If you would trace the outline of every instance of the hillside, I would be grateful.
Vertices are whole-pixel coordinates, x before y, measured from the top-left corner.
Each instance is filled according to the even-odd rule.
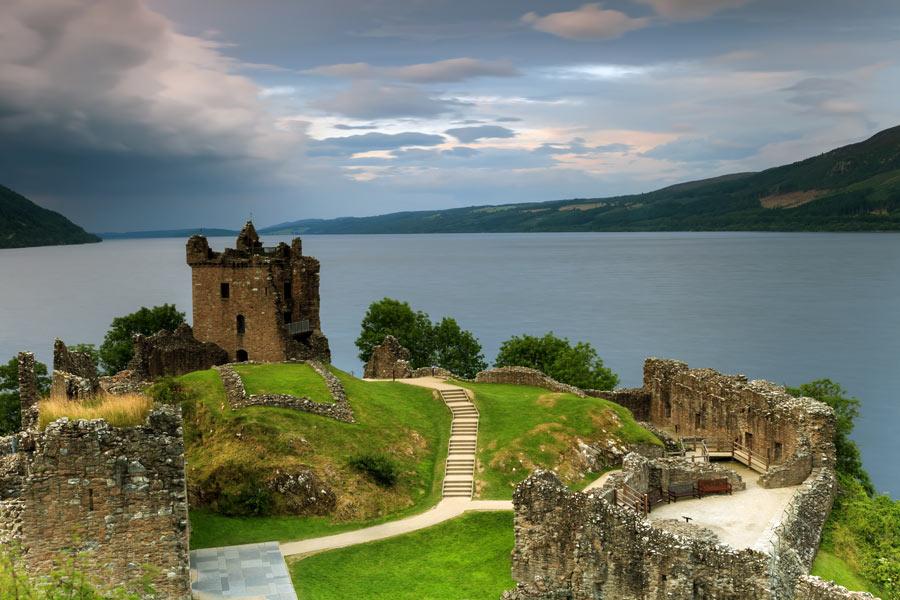
[[[675,185],[649,193],[607,198],[583,198],[548,202],[469,207],[456,209],[397,213],[362,218],[314,219],[285,223],[260,230],[264,234],[339,234],[577,231],[703,231],[724,230],[793,231],[900,231],[900,130],[899,126],[881,132],[863,142],[839,148],[809,159],[755,173],[741,173]]]
[[[40,207],[21,195],[0,185],[0,248],[13,248],[52,245],[78,244],[99,242],[100,238],[92,234],[88,233],[59,213]]]
[[[260,406],[234,409],[227,403],[222,382],[215,370],[199,371],[158,383],[150,392],[161,401],[179,401],[184,411],[188,486],[191,508],[192,548],[277,540],[298,540],[359,528],[421,512],[440,501],[451,422],[449,409],[431,390],[396,382],[366,382],[332,368],[344,387],[357,422],[347,423],[297,410]],[[639,427],[628,410],[601,399],[551,393],[541,388],[493,384],[465,384],[472,389],[483,421],[478,440],[480,466],[476,475],[476,499],[509,499],[513,489],[534,467],[554,468],[574,487],[583,487],[602,470],[584,455],[581,443],[620,448],[636,443],[659,443],[651,434]],[[322,380],[306,365],[278,363],[235,367],[249,393],[283,393],[308,397],[316,402],[332,402]],[[355,460],[365,455],[392,463],[397,479],[387,486],[356,466]],[[309,482],[334,494],[331,503],[304,504],[305,494],[297,494],[296,482]]]

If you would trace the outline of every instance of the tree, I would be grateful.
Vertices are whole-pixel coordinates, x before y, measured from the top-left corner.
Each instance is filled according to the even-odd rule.
[[[455,319],[446,316],[437,325],[432,328],[432,345],[434,349],[434,364],[449,370],[455,374],[467,378],[474,378],[477,373],[487,367],[482,351],[481,345],[472,333],[461,329]]]
[[[848,397],[845,390],[839,384],[827,379],[819,379],[788,390],[792,395],[811,397],[833,407],[836,418],[836,423],[834,440],[836,449],[836,470],[854,479],[865,489],[867,495],[872,496],[875,490],[868,473],[863,469],[861,454],[856,444],[850,437],[854,426],[854,422],[859,413],[860,401],[854,397]]]
[[[114,374],[126,368],[133,355],[133,347],[132,338],[134,334],[152,335],[163,329],[172,331],[184,322],[185,314],[177,310],[174,304],[164,304],[150,308],[142,307],[136,312],[114,319],[99,349],[99,356],[101,364],[108,374]]]
[[[0,436],[16,432],[21,428],[20,400],[18,382],[18,358],[14,357],[4,364],[0,364]],[[43,395],[49,393],[50,383],[47,366],[43,363],[36,361],[35,366],[39,393]]]
[[[432,364],[433,349],[431,345],[432,324],[427,314],[421,311],[414,311],[408,303],[389,298],[371,303],[361,324],[361,332],[356,341],[361,361],[368,362],[375,347],[382,343],[386,335],[393,335],[406,348],[410,351],[410,362],[414,367],[425,366]]]
[[[541,337],[526,335],[513,337],[502,344],[495,363],[496,367],[511,366],[522,366],[536,369],[561,382],[584,389],[594,389],[611,390],[618,384],[619,377],[606,367],[596,351],[590,343],[580,342],[573,346],[567,338],[560,338],[550,332]]]
[[[480,343],[471,332],[461,329],[453,318],[445,317],[439,324],[434,324],[426,313],[413,310],[408,303],[389,298],[371,303],[362,323],[360,336],[356,340],[360,359],[367,363],[375,347],[382,343],[386,335],[393,335],[410,353],[410,363],[413,368],[436,366],[442,367],[464,377],[472,377],[480,370],[486,367]]]

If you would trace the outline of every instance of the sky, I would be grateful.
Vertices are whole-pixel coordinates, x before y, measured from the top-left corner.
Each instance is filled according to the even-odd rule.
[[[893,0],[613,0],[593,3],[529,0],[0,0],[0,183],[96,232],[192,227],[238,227],[250,216],[262,226],[291,220],[644,192],[681,181],[770,167],[812,156],[900,123],[900,2]]]

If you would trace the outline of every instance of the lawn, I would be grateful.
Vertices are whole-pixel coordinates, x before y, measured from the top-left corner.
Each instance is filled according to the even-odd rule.
[[[478,447],[477,496],[486,499],[510,499],[516,484],[526,478],[535,467],[551,468],[557,471],[563,480],[578,490],[599,474],[581,471],[576,456],[578,438],[588,443],[610,439],[624,443],[661,443],[655,436],[638,425],[627,408],[603,399],[551,392],[542,388],[516,385],[457,382],[475,392],[475,402],[480,413]]]
[[[881,592],[855,573],[850,566],[841,559],[830,552],[820,548],[813,563],[811,574],[836,583],[854,591],[865,591],[877,595]]]
[[[334,401],[324,380],[312,367],[303,363],[292,364],[274,363],[265,364],[246,364],[234,366],[235,371],[241,376],[247,393],[251,395],[272,394],[283,394],[301,397],[306,397],[314,401],[324,403],[333,403]]]
[[[512,512],[473,512],[430,528],[389,539],[318,554],[292,563],[290,569],[299,600],[344,600],[350,598],[365,600],[497,600],[503,591],[513,587],[510,555],[514,542]]]
[[[251,407],[232,411],[225,400],[221,381],[214,371],[199,371],[179,378],[193,399],[185,410],[188,483],[192,498],[191,545],[196,548],[274,540],[283,541],[312,537],[356,528],[421,511],[439,502],[450,427],[450,414],[443,402],[435,398],[430,390],[393,382],[365,382],[335,370],[345,387],[357,421],[354,425],[290,409]],[[337,508],[329,517],[285,516],[279,497],[260,497],[266,479],[279,470],[287,470],[312,467],[338,495]],[[367,454],[385,455],[396,465],[399,476],[395,486],[382,487],[349,465],[350,458]],[[271,365],[277,373],[279,366],[291,369],[297,365]]]

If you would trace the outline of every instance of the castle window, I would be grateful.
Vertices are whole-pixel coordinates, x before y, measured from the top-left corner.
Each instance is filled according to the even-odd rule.
[[[702,428],[702,414],[698,412],[699,413],[695,413],[695,429],[697,429],[698,430]]]
[[[290,281],[285,281],[283,285],[284,294],[283,294],[285,299],[289,299],[292,298],[292,286]]]
[[[94,510],[93,495],[93,489],[89,487],[88,492],[88,508],[89,512]]]
[[[777,462],[781,461],[783,452],[783,445],[779,442],[774,442],[774,462]]]
[[[244,334],[246,329],[246,321],[244,315],[237,315],[236,321],[237,333],[240,334]]]
[[[222,282],[224,283],[220,283],[220,298],[230,298],[230,284],[226,282]]]
[[[290,312],[284,312],[283,315],[283,319],[285,324],[288,324],[292,322],[292,317]]]

